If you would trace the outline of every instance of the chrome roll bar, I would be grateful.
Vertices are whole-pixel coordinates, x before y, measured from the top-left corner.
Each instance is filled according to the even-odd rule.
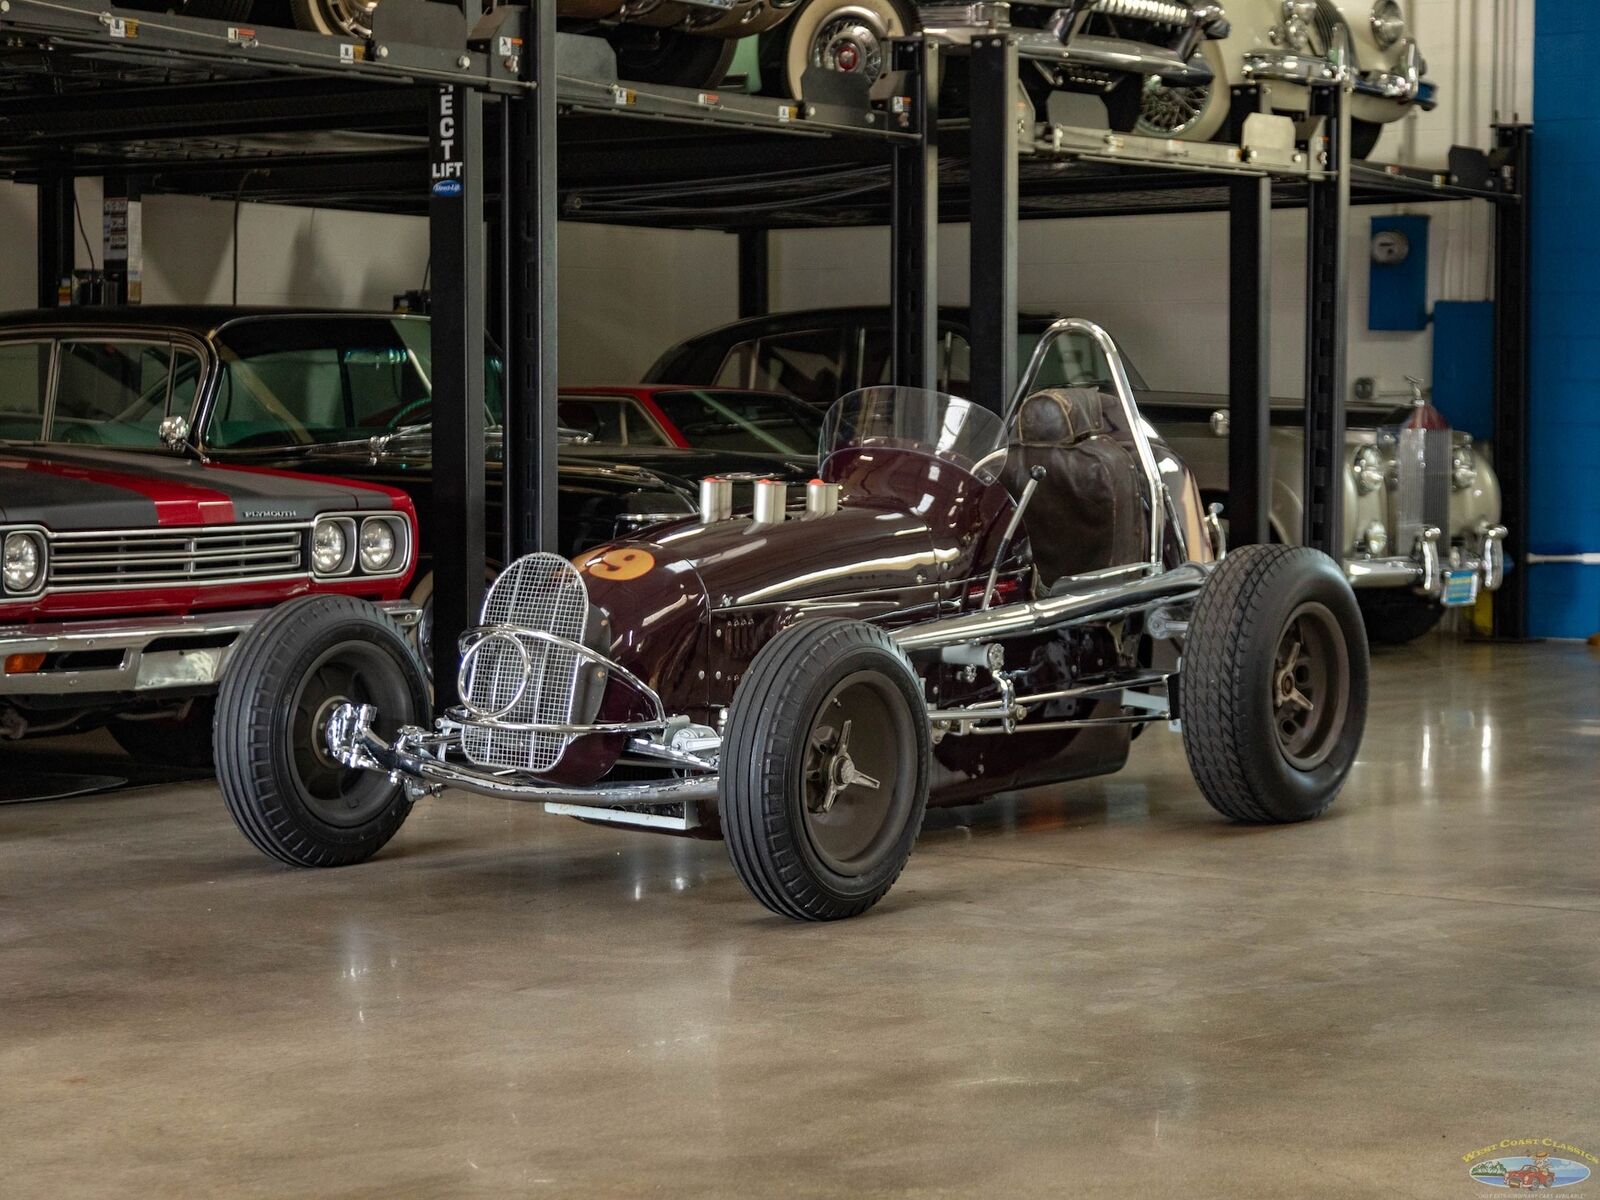
[[[1146,483],[1150,539],[1149,562],[1153,568],[1162,564],[1166,514],[1165,491],[1120,350],[1107,332],[1096,323],[1083,318],[1067,317],[1052,322],[1043,332],[1003,416],[1001,438],[1006,439],[1023,401],[1031,393],[1055,341],[1070,334],[1080,334],[1094,341],[1107,362],[1116,399],[1134,445]]]

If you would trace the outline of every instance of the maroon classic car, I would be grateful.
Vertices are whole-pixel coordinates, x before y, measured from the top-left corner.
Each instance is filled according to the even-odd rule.
[[[416,609],[401,600],[413,569],[416,528],[410,499],[390,488],[257,468],[232,468],[108,449],[53,447],[0,442],[0,738],[10,739],[105,726],[133,756],[180,766],[210,764],[212,697],[234,642],[277,603],[312,595],[346,606],[372,601],[391,619],[412,623]],[[299,701],[313,712],[342,682],[327,673],[309,681]]]
[[[871,387],[841,398],[825,420],[817,478],[793,506],[782,481],[755,481],[753,515],[733,515],[729,479],[703,481],[700,515],[565,558],[537,553],[511,563],[487,594],[479,627],[463,638],[458,705],[426,728],[420,665],[381,613],[309,598],[278,609],[244,638],[219,698],[218,780],[238,826],[260,850],[292,864],[333,866],[367,859],[396,831],[418,797],[449,787],[545,803],[547,810],[626,826],[725,837],[736,873],[761,904],[792,919],[829,920],[861,914],[887,892],[907,860],[928,804],[964,803],[1006,790],[1117,771],[1142,728],[1178,719],[1193,775],[1207,801],[1231,819],[1269,823],[1309,819],[1335,800],[1361,744],[1368,682],[1367,647],[1353,593],[1335,562],[1309,548],[1252,545],[1226,557],[1215,513],[1204,513],[1192,475],[1140,418],[1117,348],[1098,325],[1063,319],[1046,333],[1024,378],[1034,380],[1056,337],[1093,337],[1111,367],[1107,387],[1021,388],[1003,417],[941,392]],[[309,729],[289,711],[307,662],[359,664],[361,683]],[[348,768],[333,796],[294,771],[309,736],[314,751]],[[314,819],[316,805],[342,805],[339,827]]]

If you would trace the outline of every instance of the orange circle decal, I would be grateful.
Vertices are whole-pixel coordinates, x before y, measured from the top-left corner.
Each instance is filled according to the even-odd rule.
[[[637,579],[651,571],[656,563],[650,551],[634,548],[618,548],[587,557],[580,562],[579,569],[598,578],[622,582]]]

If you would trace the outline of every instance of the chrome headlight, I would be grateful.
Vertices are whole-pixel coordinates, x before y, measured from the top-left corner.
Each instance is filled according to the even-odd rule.
[[[363,522],[360,533],[360,560],[363,571],[370,573],[382,573],[388,571],[394,564],[401,544],[391,520],[380,518],[371,518]]]
[[[325,518],[318,520],[313,529],[311,556],[314,573],[324,576],[346,574],[351,566],[351,534],[354,524],[345,518]]]
[[[1318,6],[1316,0],[1284,0],[1282,8],[1284,21],[1298,21],[1308,26],[1315,21],[1318,13]]]
[[[1374,446],[1363,446],[1357,452],[1353,460],[1351,470],[1358,494],[1365,495],[1373,493],[1382,486],[1386,478],[1386,471],[1382,456]]]
[[[41,535],[33,532],[19,531],[5,535],[3,546],[3,590],[7,593],[17,595],[31,594],[42,586],[46,559],[45,543]]]
[[[1455,490],[1460,491],[1468,490],[1476,484],[1477,474],[1475,452],[1471,444],[1464,444],[1455,449],[1452,456],[1452,485]]]
[[[1378,45],[1386,50],[1396,45],[1406,35],[1406,23],[1399,0],[1378,0],[1372,12],[1371,23],[1374,37]]]
[[[1382,521],[1374,521],[1366,526],[1356,543],[1356,551],[1372,557],[1381,557],[1388,552],[1388,529]]]

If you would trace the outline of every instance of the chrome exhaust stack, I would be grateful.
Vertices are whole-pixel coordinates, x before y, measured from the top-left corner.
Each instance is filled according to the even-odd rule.
[[[819,517],[831,515],[838,512],[842,485],[818,479],[811,479],[806,486],[806,512],[808,517]]]
[[[753,485],[754,497],[753,518],[756,524],[769,525],[783,522],[786,518],[787,496],[787,486],[781,481],[765,479],[755,481]]]
[[[732,513],[732,480],[717,476],[707,476],[701,480],[699,488],[699,513],[702,523],[711,524],[731,519]]]

